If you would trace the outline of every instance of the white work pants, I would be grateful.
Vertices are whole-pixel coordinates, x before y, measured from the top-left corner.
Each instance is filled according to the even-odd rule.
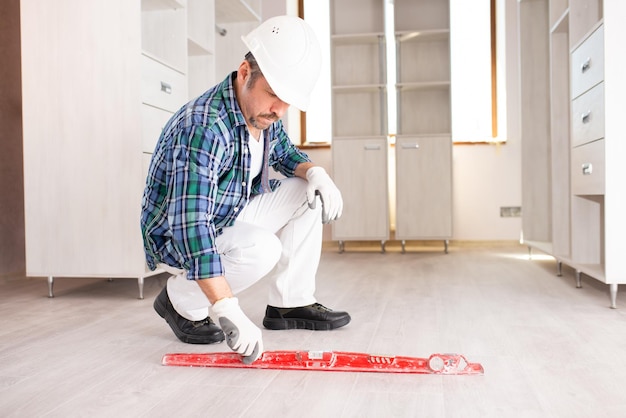
[[[299,178],[281,179],[281,185],[275,192],[262,194],[254,197],[238,216],[234,225],[223,229],[223,233],[215,240],[225,271],[225,277],[235,295],[269,274],[270,286],[267,304],[278,307],[297,307],[315,303],[315,277],[320,259],[322,239],[321,203],[318,199],[315,209],[309,209],[306,197],[306,181]],[[180,315],[192,321],[202,320],[208,316],[210,303],[195,281],[187,279],[187,272],[160,265],[174,275],[167,280],[167,291],[173,306]]]

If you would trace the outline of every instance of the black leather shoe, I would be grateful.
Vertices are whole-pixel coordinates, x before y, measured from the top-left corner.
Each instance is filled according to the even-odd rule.
[[[268,305],[263,323],[264,327],[274,330],[297,329],[322,330],[329,330],[338,328],[347,325],[351,319],[350,315],[346,312],[340,311],[334,311],[318,303],[306,306],[293,308],[277,308]]]
[[[157,313],[166,320],[176,336],[183,342],[193,344],[206,344],[219,343],[225,339],[224,333],[209,317],[200,321],[190,321],[178,314],[171,303],[165,286],[155,300],[153,306]]]

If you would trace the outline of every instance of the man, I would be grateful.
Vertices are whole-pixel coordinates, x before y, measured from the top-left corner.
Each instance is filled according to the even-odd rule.
[[[327,309],[314,298],[316,272],[321,254],[322,222],[331,222],[341,215],[343,203],[340,192],[323,168],[315,166],[308,157],[291,143],[280,120],[291,104],[304,111],[320,72],[321,52],[312,29],[301,19],[289,16],[279,16],[266,21],[242,39],[250,51],[236,72],[179,110],[164,128],[153,155],[143,198],[141,224],[147,263],[152,270],[158,266],[173,274],[154,302],[154,308],[167,322],[180,340],[187,343],[205,344],[221,342],[226,337],[228,345],[250,364],[263,353],[262,331],[242,312],[235,295],[268,274],[271,283],[263,326],[269,329],[295,329],[330,330],[346,325],[351,319],[348,313]],[[268,178],[270,167],[287,177],[281,181]],[[211,316],[217,319],[219,327],[212,321]]]

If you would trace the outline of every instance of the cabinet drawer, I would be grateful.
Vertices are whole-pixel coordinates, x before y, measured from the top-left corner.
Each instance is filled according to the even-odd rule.
[[[142,151],[146,153],[153,153],[157,142],[165,125],[173,113],[151,106],[143,104],[141,109],[142,123]]]
[[[572,53],[571,62],[571,69],[572,97],[574,99],[604,79],[604,33],[603,26],[601,26],[592,34]]]
[[[142,102],[172,112],[177,111],[187,100],[187,95],[186,76],[160,63],[145,55],[142,55],[142,84],[141,88]]]
[[[572,192],[576,195],[600,195],[604,194],[605,188],[605,147],[604,139],[602,139],[572,149]]]
[[[604,94],[604,83],[601,83],[596,86],[573,101],[572,106],[572,136],[573,146],[581,145],[604,137],[604,121],[605,117]]]

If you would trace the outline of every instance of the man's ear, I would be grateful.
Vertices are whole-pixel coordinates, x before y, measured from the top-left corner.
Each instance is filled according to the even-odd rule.
[[[250,65],[245,59],[240,65],[238,69],[238,73],[237,77],[241,79],[241,81],[245,83],[250,75],[251,71]]]

